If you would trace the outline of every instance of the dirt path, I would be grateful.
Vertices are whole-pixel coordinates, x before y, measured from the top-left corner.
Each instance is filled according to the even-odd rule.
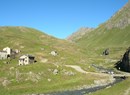
[[[119,77],[123,76],[127,76],[130,77],[130,74],[128,73],[117,74],[113,74],[109,75],[111,74],[100,73],[92,72],[88,72],[82,69],[80,66],[76,65],[66,65],[64,66],[72,68],[81,73],[89,74],[93,74],[101,76],[111,76],[111,77],[115,76]]]
[[[65,65],[66,67],[70,67],[81,73],[89,73],[87,72],[80,67],[81,66],[73,65]]]
[[[64,66],[72,68],[81,73],[88,74],[90,74],[102,76],[111,76],[109,74],[101,73],[92,72],[88,72],[84,70],[79,66],[75,65],[66,65]]]

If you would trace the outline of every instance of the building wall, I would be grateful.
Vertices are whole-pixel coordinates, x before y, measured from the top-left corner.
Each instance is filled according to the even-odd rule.
[[[21,59],[25,59],[23,60],[19,60],[19,65],[25,65],[29,64],[29,58],[26,56],[24,55],[19,58]]]
[[[20,57],[19,61],[19,65],[27,65],[33,63],[34,63],[34,58],[31,58],[25,55],[24,55]],[[24,59],[25,60],[20,60],[20,59]]]
[[[0,52],[0,59],[7,59],[7,53],[5,52]]]
[[[24,65],[24,61],[23,60],[19,60],[19,65]]]
[[[25,66],[26,65],[29,64],[29,58],[27,56],[24,61]]]
[[[8,47],[7,47],[2,50],[5,51],[6,51],[8,55],[11,55],[11,49]]]

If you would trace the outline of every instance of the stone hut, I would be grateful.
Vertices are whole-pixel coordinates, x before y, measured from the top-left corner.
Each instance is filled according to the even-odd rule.
[[[7,59],[8,57],[8,55],[6,51],[0,51],[0,59]]]
[[[35,62],[35,57],[31,55],[27,55],[29,54],[25,55],[24,55],[19,58],[19,65],[26,65],[31,64]]]

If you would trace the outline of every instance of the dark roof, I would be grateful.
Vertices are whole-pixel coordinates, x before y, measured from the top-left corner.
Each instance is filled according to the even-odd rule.
[[[25,55],[28,56],[30,58],[31,57],[32,58],[36,58],[32,55],[27,55],[29,54]]]
[[[7,53],[7,51],[0,51],[1,52]]]

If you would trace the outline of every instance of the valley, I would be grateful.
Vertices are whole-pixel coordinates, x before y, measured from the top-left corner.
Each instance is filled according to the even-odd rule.
[[[60,39],[53,37],[38,30],[33,28],[20,26],[0,26],[0,52],[4,54],[2,50],[6,47],[8,47],[14,50],[18,50],[20,52],[13,58],[5,58],[1,57],[0,64],[0,89],[1,95],[31,95],[47,93],[52,93],[61,95],[65,92],[66,93],[78,91],[80,88],[81,93],[76,95],[83,95],[88,93],[83,93],[88,90],[85,88],[90,88],[89,90],[93,89],[91,88],[97,89],[96,86],[100,88],[100,86],[104,88],[97,91],[93,93],[89,93],[89,95],[111,95],[117,95],[117,93],[120,95],[128,95],[130,91],[129,92],[130,82],[130,72],[124,72],[122,68],[116,68],[116,63],[121,62],[125,67],[129,67],[130,53],[128,48],[130,47],[130,6],[128,2],[126,5],[107,21],[99,25],[96,29],[85,27],[81,28],[75,33],[71,35],[66,39]],[[28,64],[18,64],[20,59],[23,63],[23,55],[34,55],[30,57],[33,59],[35,56],[35,62]],[[126,79],[114,85],[108,85],[115,82],[115,77],[122,77]],[[127,55],[125,58],[124,56],[127,50]],[[107,54],[104,53],[107,49]]]

